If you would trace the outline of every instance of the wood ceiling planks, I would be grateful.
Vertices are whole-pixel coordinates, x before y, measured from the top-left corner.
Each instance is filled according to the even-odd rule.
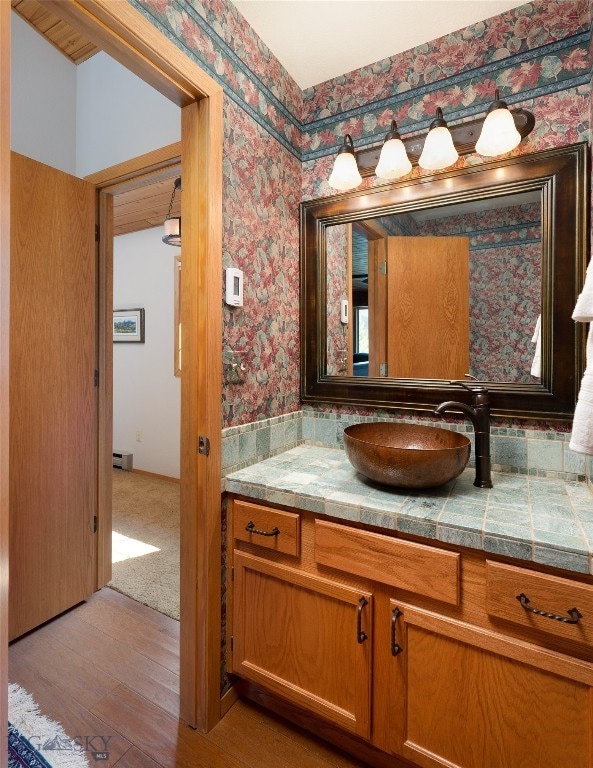
[[[130,233],[162,225],[167,214],[173,188],[173,181],[179,174],[179,168],[177,168],[170,178],[158,181],[127,192],[121,193],[114,197],[113,226],[114,236]],[[181,216],[181,192],[177,190],[171,216]]]
[[[83,35],[66,23],[61,20],[54,14],[43,7],[35,0],[11,0],[12,8],[26,21],[48,40],[53,45],[76,64],[81,63],[101,50],[92,43]]]

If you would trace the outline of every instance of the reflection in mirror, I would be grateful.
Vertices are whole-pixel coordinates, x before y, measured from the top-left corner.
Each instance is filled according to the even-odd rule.
[[[464,398],[454,380],[468,374],[487,382],[493,415],[572,419],[585,351],[585,333],[570,318],[584,279],[589,250],[589,145],[579,143],[372,187],[301,203],[301,396],[303,403],[337,403],[346,405],[433,411],[442,400]],[[541,350],[538,369],[537,320],[541,315]],[[349,302],[348,316],[339,310]],[[428,272],[439,262],[440,272]]]
[[[466,374],[483,382],[538,383],[540,379],[539,344],[542,284],[541,189],[449,205],[423,208],[328,227],[326,233],[327,285],[327,374],[420,379],[460,379]],[[350,307],[348,324],[341,321],[340,300],[347,299]]]

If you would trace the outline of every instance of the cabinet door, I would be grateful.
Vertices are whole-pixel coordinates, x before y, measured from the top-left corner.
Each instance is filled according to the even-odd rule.
[[[391,600],[392,642],[392,662],[388,677],[390,687],[385,697],[390,711],[393,739],[393,751],[423,767],[445,766],[455,768],[591,768],[593,732],[591,687],[593,683],[592,664],[541,649],[529,644],[397,603]]]
[[[235,551],[232,671],[260,685],[352,732],[366,738],[370,736],[370,689],[372,653],[371,623],[372,597],[370,593],[353,589],[344,585],[242,552]]]

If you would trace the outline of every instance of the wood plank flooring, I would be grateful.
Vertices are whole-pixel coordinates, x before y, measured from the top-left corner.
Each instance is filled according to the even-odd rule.
[[[60,722],[70,737],[87,744],[90,765],[123,768],[326,768],[360,768],[361,764],[274,715],[246,701],[238,701],[219,724],[207,736],[197,733],[178,721],[179,623],[112,590],[105,588],[91,597],[88,601],[12,644],[9,650],[9,680],[23,686],[33,695],[43,714]],[[91,752],[109,751],[109,760],[95,761]]]

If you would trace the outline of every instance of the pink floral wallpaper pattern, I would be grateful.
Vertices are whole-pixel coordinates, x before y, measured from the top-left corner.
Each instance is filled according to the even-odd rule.
[[[590,139],[591,106],[590,75],[591,64],[590,35],[591,10],[588,0],[534,0],[516,9],[301,92],[293,80],[228,0],[127,0],[225,88],[224,201],[224,266],[237,265],[246,271],[246,302],[242,311],[225,310],[224,343],[245,354],[248,374],[245,384],[224,387],[224,427],[290,412],[299,408],[298,251],[298,201],[332,194],[327,182],[335,150],[348,130],[358,146],[379,144],[390,121],[395,116],[404,134],[424,131],[439,105],[452,123],[483,112],[497,87],[510,104],[530,109],[536,117],[536,128],[514,153],[528,152]],[[477,155],[459,159],[460,166],[482,162]],[[371,177],[363,185],[371,186],[376,183]]]
[[[225,119],[223,209],[223,267],[236,266],[244,271],[244,307],[224,307],[224,344],[240,354],[247,371],[244,384],[227,384],[223,400],[224,425],[246,423],[299,409],[299,275],[298,242],[299,235],[300,163],[256,123],[229,99],[225,99],[224,110]]]
[[[348,325],[341,323],[341,300],[348,297],[348,279],[347,264],[349,225],[340,224],[328,228],[326,242],[326,261],[327,267],[326,274],[327,316],[327,355],[326,362],[328,375],[346,375],[346,366],[348,343]]]
[[[273,136],[296,156],[300,156],[302,92],[293,79],[245,21],[232,3],[227,0],[192,0],[128,0],[144,15],[202,67],[204,71],[223,86],[226,95],[233,100],[257,122],[266,127]]]
[[[504,13],[357,70],[343,75],[304,91],[303,122],[308,123],[331,115],[335,115],[382,100],[388,100],[400,94],[408,94],[421,87],[490,65],[498,66],[509,57],[531,52],[589,31],[590,13],[588,0],[554,0],[543,2],[537,0]],[[506,85],[520,92],[528,83],[531,87],[537,82],[543,69],[557,71],[553,77],[558,77],[562,70],[551,49],[543,65],[528,59],[515,71],[508,71],[504,76]],[[491,81],[475,87],[476,94],[457,92],[457,99],[466,106],[476,96],[487,102],[492,99]],[[576,67],[587,66],[587,48],[585,44],[566,61],[563,69],[568,72]],[[434,109],[427,109],[427,114],[434,114]],[[433,101],[433,97],[423,102]]]

